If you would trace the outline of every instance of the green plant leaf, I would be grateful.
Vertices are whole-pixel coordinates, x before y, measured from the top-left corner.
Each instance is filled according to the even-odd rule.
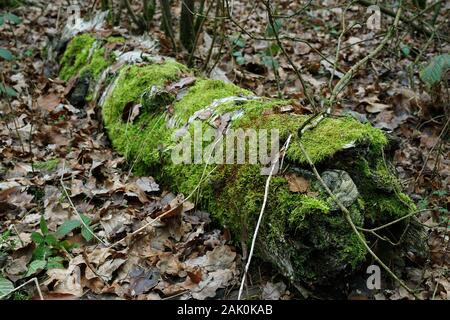
[[[14,290],[14,286],[12,282],[6,278],[0,277],[0,296],[2,296],[8,294],[13,290]]]
[[[270,37],[274,37],[277,33],[278,34],[282,26],[283,20],[279,18],[280,19],[275,19],[275,20],[272,28],[272,25],[268,24],[266,30],[266,35]]]
[[[61,263],[65,260],[62,257],[58,256],[54,257],[49,257],[46,267],[47,271],[49,269],[64,268],[63,264]]]
[[[80,214],[81,219],[83,220],[84,224],[89,225],[90,225],[91,221],[91,219],[87,216],[84,214]]]
[[[70,243],[66,240],[65,240],[61,242],[60,243],[59,245],[62,249],[63,247],[66,251],[70,251],[71,249],[79,247],[79,244],[77,243]]]
[[[16,15],[8,12],[4,15],[4,19],[8,20],[9,21],[14,24],[18,24],[22,22],[22,19]]]
[[[89,226],[91,222],[91,219],[85,215],[84,214],[80,214],[81,218],[86,226],[88,226],[87,229],[84,225],[83,227],[82,225],[81,234],[86,241],[88,242],[92,240],[93,236],[93,231]]]
[[[420,76],[421,80],[432,86],[438,83],[442,80],[442,76],[450,69],[450,54],[444,54],[433,57],[429,64],[424,68],[420,72]]]
[[[45,241],[47,245],[52,246],[57,246],[59,241],[58,240],[55,235],[51,234],[49,234],[45,236]]]
[[[65,221],[62,225],[61,224],[58,228],[56,232],[57,236],[62,237],[66,235],[75,229],[81,226],[82,224],[80,220],[67,220],[69,221]]]
[[[92,240],[93,236],[91,228],[82,227],[81,232],[81,234],[86,241],[88,242]]]
[[[281,49],[278,44],[274,43],[271,46],[266,49],[266,51],[267,55],[274,56],[278,54],[279,53]]]
[[[39,244],[43,244],[45,240],[43,235],[37,232],[33,232],[31,236],[32,241],[39,245]]]
[[[411,51],[409,46],[405,45],[403,45],[402,47],[401,45],[401,50],[404,56],[407,56],[405,57],[409,56]]]
[[[246,61],[244,57],[242,56],[238,56],[240,57],[236,57],[236,62],[238,65],[242,65],[246,63]]]
[[[17,96],[17,92],[13,89],[0,83],[0,95],[3,94],[5,94],[11,97],[15,97]]]
[[[263,56],[262,59],[263,64],[271,68],[277,69],[279,65],[277,60],[270,56]]]
[[[52,255],[52,249],[47,246],[43,245],[45,244],[40,244],[33,252],[33,259],[36,260],[43,260]]]
[[[244,48],[245,46],[245,42],[242,38],[238,37],[234,39],[233,38],[232,44],[233,42],[233,45],[240,48]]]
[[[14,59],[14,57],[10,51],[4,48],[0,48],[0,57],[4,59],[5,60],[10,61]]]
[[[44,270],[47,264],[48,263],[44,260],[34,260],[29,264],[28,269],[26,276],[27,277],[41,271],[42,270]]]
[[[44,216],[41,216],[40,223],[40,228],[43,235],[47,235],[49,232],[48,227],[45,220]]]

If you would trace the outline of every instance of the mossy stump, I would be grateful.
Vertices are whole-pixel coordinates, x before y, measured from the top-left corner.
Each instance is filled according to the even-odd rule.
[[[127,158],[136,175],[152,175],[172,191],[189,195],[193,193],[199,207],[210,212],[214,219],[231,230],[236,243],[250,243],[262,204],[267,176],[261,174],[261,164],[174,163],[172,155],[186,135],[195,134],[194,127],[224,132],[224,128],[233,129],[278,129],[281,145],[292,135],[281,170],[271,179],[267,205],[257,243],[257,252],[260,257],[272,263],[280,272],[294,283],[332,283],[334,279],[352,273],[364,264],[367,257],[366,251],[339,210],[313,175],[299,146],[298,130],[309,117],[294,112],[284,113],[293,101],[256,97],[253,93],[226,82],[195,77],[192,71],[171,59],[140,54],[139,59],[120,59],[128,53],[110,52],[104,48],[107,41],[96,40],[93,35],[83,34],[71,40],[61,60],[61,78],[67,80],[74,76],[89,72],[91,81],[90,88],[102,88],[103,95],[99,101],[105,126],[114,148]],[[322,174],[352,214],[352,219],[357,226],[369,228],[403,217],[415,209],[414,203],[404,194],[384,154],[388,141],[384,133],[367,123],[361,123],[350,117],[328,117],[302,135],[301,141],[310,157]],[[412,229],[403,233],[409,218],[383,231],[391,240],[407,242]],[[210,140],[201,142],[204,147],[212,144]],[[294,187],[300,180],[301,188]],[[196,146],[189,144],[192,151]]]

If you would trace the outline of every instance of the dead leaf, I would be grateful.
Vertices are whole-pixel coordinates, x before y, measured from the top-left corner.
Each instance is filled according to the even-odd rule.
[[[275,283],[269,282],[267,282],[264,287],[263,290],[261,298],[264,300],[279,300],[286,290],[286,285],[282,282]]]
[[[156,269],[145,270],[145,269],[139,266],[135,266],[129,271],[130,291],[131,295],[135,296],[143,293],[147,292],[157,285],[160,277],[160,272]]]
[[[52,93],[45,96],[41,96],[37,99],[37,103],[39,107],[44,109],[50,112],[54,110],[60,103],[61,102],[61,98],[59,94],[56,94]]]
[[[136,182],[136,184],[142,191],[147,192],[152,192],[159,191],[159,186],[154,180],[152,177],[140,177]]]
[[[286,177],[288,184],[289,189],[291,192],[306,193],[308,190],[310,183],[308,180],[301,176],[299,176],[295,174],[288,174],[284,177]]]

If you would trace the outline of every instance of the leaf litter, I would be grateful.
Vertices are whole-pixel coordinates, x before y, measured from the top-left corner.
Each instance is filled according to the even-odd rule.
[[[190,298],[203,299],[221,296],[221,291],[237,284],[242,259],[230,242],[226,230],[213,229],[209,213],[200,211],[182,197],[161,189],[152,177],[132,177],[123,159],[112,150],[97,116],[98,111],[92,103],[82,110],[73,106],[66,100],[77,79],[65,83],[49,76],[57,71],[54,61],[48,61],[41,53],[56,34],[59,1],[40,7],[19,8],[14,11],[23,21],[12,35],[5,25],[0,27],[2,42],[17,58],[28,49],[31,56],[10,63],[1,62],[6,82],[18,93],[9,103],[0,100],[0,228],[2,235],[9,234],[8,239],[0,243],[0,292],[25,282],[35,247],[30,235],[39,229],[40,219],[43,215],[50,233],[55,232],[67,221],[79,219],[74,210],[90,218],[92,231],[109,244],[125,239],[119,245],[109,248],[84,239],[79,228],[75,228],[61,239],[77,245],[64,258],[64,268],[43,269],[38,275],[46,299],[93,298],[143,299]],[[411,252],[409,258],[416,267],[408,268],[404,276],[412,286],[419,288],[423,298],[449,299],[448,267],[450,263],[448,254],[449,232],[445,210],[449,211],[450,149],[445,141],[444,122],[435,115],[442,111],[442,106],[415,80],[416,91],[407,87],[405,71],[411,61],[408,56],[401,59],[387,54],[354,77],[336,111],[350,114],[385,130],[393,131],[400,141],[395,156],[395,167],[407,191],[418,203],[433,209],[420,215],[418,219],[430,229],[428,242],[431,257],[423,262]],[[337,7],[332,10],[314,7],[310,14],[316,25],[315,29],[306,29],[302,19],[295,19],[283,32],[290,36],[301,30],[301,38],[308,42],[285,42],[286,49],[296,64],[302,66],[305,80],[311,85],[314,94],[328,94],[329,75],[334,72],[334,82],[358,60],[369,52],[377,40],[353,30],[346,33],[339,61],[339,70],[332,70],[338,36],[330,36],[330,26],[339,24],[343,9]],[[303,91],[293,69],[282,54],[276,54],[277,68],[265,65],[263,57],[257,54],[270,47],[270,42],[250,39],[243,34],[243,57],[249,61],[240,65],[235,63],[231,54],[222,56],[213,67],[212,77],[238,82],[260,95],[292,97],[296,105],[305,105]],[[263,7],[249,2],[236,1],[233,11],[236,17],[246,17],[246,29],[264,35],[267,18]],[[284,283],[263,280],[257,294],[267,299],[281,299],[290,295]],[[400,287],[376,293],[375,299],[413,299]],[[289,176],[289,187],[292,192],[306,193],[309,187],[300,176]],[[200,60],[206,57],[212,44],[211,35],[204,31],[198,52]],[[128,236],[168,210],[172,213],[137,236]],[[165,89],[170,90],[191,86],[196,79],[189,75]],[[301,3],[281,1],[284,10],[295,13]],[[139,116],[140,105],[131,105],[129,115],[132,121]],[[357,22],[360,17],[357,9],[351,6],[349,24]],[[216,42],[211,51],[216,59],[221,50]],[[415,39],[407,35],[402,41],[413,47]],[[163,35],[158,29],[154,34],[161,39],[163,54],[165,49]],[[66,196],[60,182],[61,177],[72,202]],[[232,25],[225,25],[230,34],[237,34]],[[117,32],[128,38],[126,29],[116,28]],[[430,48],[425,54],[431,55],[436,48]],[[325,60],[316,50],[320,51],[329,59]]]

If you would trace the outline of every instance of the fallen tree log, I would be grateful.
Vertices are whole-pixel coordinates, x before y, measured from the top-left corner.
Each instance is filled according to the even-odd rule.
[[[363,266],[367,258],[367,252],[337,206],[314,176],[299,145],[300,140],[310,158],[318,168],[323,180],[342,204],[351,212],[354,224],[361,228],[369,229],[400,219],[398,223],[382,229],[376,239],[384,239],[379,247],[384,255],[405,252],[405,247],[418,249],[420,245],[420,231],[411,216],[416,208],[412,200],[404,193],[387,159],[388,138],[382,131],[348,116],[327,117],[299,135],[299,131],[312,117],[308,115],[300,114],[292,101],[260,97],[231,83],[196,76],[193,71],[171,59],[147,54],[141,51],[122,52],[111,50],[124,39],[116,36],[105,39],[86,33],[74,37],[69,43],[61,59],[60,79],[67,80],[77,76],[77,82],[69,97],[72,104],[80,106],[86,102],[97,103],[100,108],[106,130],[114,148],[127,159],[131,170],[138,175],[152,175],[161,183],[172,190],[187,195],[192,195],[199,207],[210,212],[217,221],[232,231],[234,239],[245,247],[251,240],[264,197],[264,188],[270,167],[277,167],[271,181],[266,210],[256,247],[258,255],[271,263],[294,284],[322,284],[352,273]],[[284,152],[278,152],[289,136],[291,141]],[[372,234],[367,234],[366,241],[374,240]],[[260,139],[263,132],[266,140]]]

